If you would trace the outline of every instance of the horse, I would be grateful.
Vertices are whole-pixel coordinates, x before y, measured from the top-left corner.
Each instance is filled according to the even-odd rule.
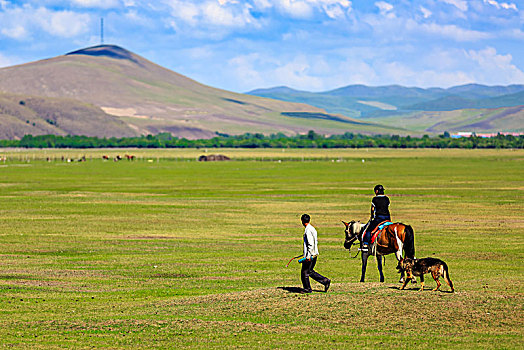
[[[364,282],[368,258],[371,254],[376,256],[378,268],[380,276],[380,282],[384,282],[384,276],[382,270],[382,256],[394,253],[399,262],[402,257],[402,252],[404,249],[405,257],[414,258],[415,253],[414,240],[414,232],[411,226],[400,223],[394,223],[384,227],[375,240],[376,245],[373,252],[371,251],[373,244],[369,244],[369,249],[363,251],[362,235],[364,231],[365,224],[363,224],[359,221],[346,222],[342,221],[345,226],[345,238],[344,247],[349,250],[355,241],[359,240],[362,253],[362,270],[360,282]],[[404,271],[401,271],[400,283],[404,282]]]

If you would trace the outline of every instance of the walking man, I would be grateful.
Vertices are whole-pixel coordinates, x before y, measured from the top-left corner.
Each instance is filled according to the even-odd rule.
[[[303,240],[304,240],[304,256],[298,262],[302,263],[301,272],[301,279],[305,293],[311,293],[312,289],[310,284],[309,277],[313,278],[316,281],[324,285],[324,292],[327,292],[330,286],[330,279],[321,275],[314,270],[319,252],[318,253],[317,231],[310,223],[310,216],[304,213],[301,217],[301,221],[305,229]]]

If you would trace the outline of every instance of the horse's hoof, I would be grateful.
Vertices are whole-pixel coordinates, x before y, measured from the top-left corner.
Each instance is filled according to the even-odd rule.
[[[384,278],[380,278],[380,282],[384,282]]]
[[[403,283],[404,282],[404,278],[401,278],[399,281],[399,283]]]

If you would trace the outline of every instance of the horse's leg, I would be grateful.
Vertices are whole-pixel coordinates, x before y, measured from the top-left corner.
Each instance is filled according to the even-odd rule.
[[[382,267],[382,256],[377,254],[376,256],[378,269],[379,270],[380,278],[380,282],[384,282],[384,277]]]
[[[394,253],[396,257],[399,263],[402,257],[401,250],[398,251]],[[405,275],[404,270],[401,270],[401,276],[399,282],[399,283],[403,283],[405,280]]]
[[[361,255],[362,257],[362,270],[360,282],[364,282],[365,280],[365,276],[367,264],[368,259],[369,255],[369,252],[365,252],[363,250]]]

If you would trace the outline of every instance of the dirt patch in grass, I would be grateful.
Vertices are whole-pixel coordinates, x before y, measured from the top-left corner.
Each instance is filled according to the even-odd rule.
[[[154,274],[150,277],[157,278],[171,278],[175,279],[180,278],[189,278],[193,276],[191,276],[186,274],[178,273],[158,273]]]
[[[177,237],[173,236],[127,236],[126,239],[131,240],[168,240],[177,239]]]

